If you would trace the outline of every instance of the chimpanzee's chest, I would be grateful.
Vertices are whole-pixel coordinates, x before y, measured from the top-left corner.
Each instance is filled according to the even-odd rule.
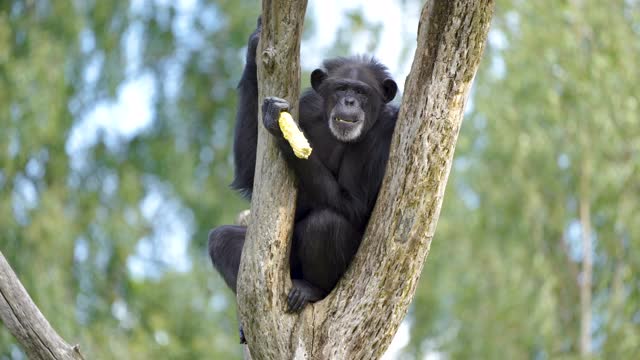
[[[357,188],[358,184],[362,184],[367,179],[363,179],[367,165],[370,160],[363,152],[359,143],[343,143],[336,140],[327,141],[326,137],[323,141],[315,142],[311,139],[313,150],[326,168],[341,186],[349,190]],[[326,136],[332,136],[330,133]]]

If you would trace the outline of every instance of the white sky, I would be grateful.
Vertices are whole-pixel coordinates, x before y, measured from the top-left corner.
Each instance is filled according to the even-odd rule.
[[[369,22],[382,24],[381,38],[374,52],[368,54],[374,56],[389,68],[401,91],[404,87],[404,82],[411,65],[410,59],[400,59],[401,50],[407,43],[412,47],[409,53],[411,59],[415,50],[415,40],[420,12],[420,1],[412,1],[403,9],[400,5],[400,1],[376,0],[354,0],[350,1],[330,0],[310,0],[307,12],[313,16],[316,23],[316,34],[308,41],[302,43],[301,50],[301,60],[304,67],[309,68],[317,67],[324,56],[317,54],[326,54],[326,50],[336,41],[336,31],[346,19],[346,13],[351,10],[362,9],[365,19]],[[343,54],[345,55],[365,53],[366,39],[355,39],[351,54]]]

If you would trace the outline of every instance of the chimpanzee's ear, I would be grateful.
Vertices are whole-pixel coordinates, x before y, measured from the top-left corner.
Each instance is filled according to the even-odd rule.
[[[390,78],[386,78],[382,83],[383,93],[383,100],[386,104],[395,98],[398,88],[396,82]]]
[[[311,84],[313,89],[317,92],[319,91],[319,88],[323,81],[328,77],[327,73],[323,70],[321,69],[317,69],[312,72],[311,77]]]

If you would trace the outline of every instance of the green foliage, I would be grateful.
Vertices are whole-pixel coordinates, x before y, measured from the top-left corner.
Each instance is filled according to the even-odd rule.
[[[413,311],[412,341],[408,352],[419,357],[432,351],[441,351],[456,359],[579,358],[581,242],[578,207],[580,200],[590,202],[595,252],[592,315],[593,356],[605,359],[636,359],[640,348],[640,295],[638,281],[640,250],[640,212],[637,204],[640,144],[640,128],[638,124],[640,36],[637,2],[621,1],[602,2],[585,0],[581,1],[499,1],[484,59],[475,84],[471,108],[464,123],[440,221]],[[589,192],[580,194],[584,184]]]
[[[248,205],[228,189],[232,170],[229,152],[235,101],[234,86],[242,66],[242,51],[248,32],[255,24],[258,8],[250,1],[195,2],[194,8],[151,1],[117,2],[60,0],[47,2],[20,1],[0,2],[0,173],[0,248],[42,311],[66,340],[79,343],[90,358],[228,358],[239,355],[233,300],[218,277],[214,276],[206,254],[206,233],[211,225],[232,222],[235,213]],[[148,83],[152,109],[151,120],[130,130],[125,122],[136,122],[138,114],[126,114],[136,106],[118,104],[127,101],[127,86],[140,81]],[[0,358],[15,358],[19,353],[6,329],[0,329]],[[181,254],[179,243],[188,248]]]

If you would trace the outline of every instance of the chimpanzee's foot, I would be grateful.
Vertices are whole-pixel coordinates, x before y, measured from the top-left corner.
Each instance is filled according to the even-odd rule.
[[[288,296],[288,312],[299,312],[309,303],[315,302],[325,297],[325,292],[304,280],[293,279],[293,285]]]
[[[239,331],[240,344],[247,344],[247,342],[244,333],[242,325],[240,325],[239,330]]]

